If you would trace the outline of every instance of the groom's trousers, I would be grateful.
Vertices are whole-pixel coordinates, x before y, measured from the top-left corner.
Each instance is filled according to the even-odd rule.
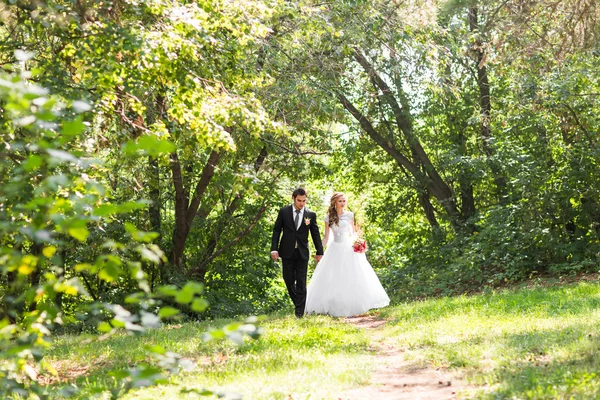
[[[301,317],[304,313],[306,298],[306,286],[307,276],[308,260],[302,259],[298,250],[296,248],[291,258],[282,258],[283,277],[290,297],[295,305],[295,312],[296,316]]]

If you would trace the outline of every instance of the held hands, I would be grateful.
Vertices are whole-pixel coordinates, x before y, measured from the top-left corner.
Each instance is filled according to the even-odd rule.
[[[279,255],[278,252],[273,252],[271,253],[271,257],[276,263],[279,259]],[[322,255],[314,255],[315,259],[317,262],[318,263],[321,259],[324,256]]]

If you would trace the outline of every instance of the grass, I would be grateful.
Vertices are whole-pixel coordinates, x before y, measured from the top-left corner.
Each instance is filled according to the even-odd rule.
[[[477,295],[434,299],[400,304],[382,310],[379,315],[388,321],[379,332],[385,341],[402,349],[407,360],[423,367],[448,368],[464,378],[473,389],[460,394],[464,398],[491,399],[587,399],[600,397],[600,357],[598,353],[600,346],[600,283],[581,282],[562,286],[514,289]],[[200,334],[208,328],[207,324],[184,323],[178,329],[160,328],[140,337],[119,336],[100,342],[81,343],[85,336],[60,336],[47,358],[55,365],[65,366],[65,371],[75,371],[70,378],[84,389],[81,398],[88,398],[95,387],[112,382],[107,370],[125,367],[140,359],[144,345],[159,344],[199,363],[198,370],[172,377],[169,384],[134,391],[126,398],[139,399],[198,398],[192,395],[179,395],[181,387],[217,389],[242,394],[247,399],[331,399],[350,388],[367,384],[374,367],[369,347],[369,333],[340,320],[324,316],[310,317],[300,320],[285,315],[272,315],[262,324],[266,333],[260,340],[248,342],[239,348],[228,342],[203,342]],[[215,326],[229,321],[215,321]]]
[[[249,399],[303,399],[331,398],[345,388],[366,383],[372,367],[367,355],[370,341],[365,332],[341,321],[325,316],[313,316],[298,321],[294,316],[270,316],[262,325],[266,333],[257,341],[249,340],[239,348],[230,342],[205,342],[201,340],[202,334],[210,325],[190,323],[183,324],[174,329],[166,327],[152,331],[141,337],[119,336],[100,342],[81,343],[88,337],[82,336],[63,336],[57,339],[54,348],[46,358],[55,365],[63,365],[69,359],[69,369],[86,372],[75,378],[77,386],[84,389],[78,398],[88,398],[96,388],[114,384],[108,370],[124,368],[142,359],[143,346],[158,344],[197,362],[199,366],[197,371],[173,376],[170,384],[156,387],[136,390],[125,398],[135,399],[199,398],[194,394],[183,395],[178,392],[183,388],[210,389],[233,394],[238,393]],[[213,322],[215,326],[226,324],[231,321],[222,320]]]
[[[542,288],[510,290],[482,295],[445,298],[405,304],[383,310],[381,316],[389,320],[384,333],[388,341],[406,350],[405,357],[418,365],[454,369],[478,389],[466,397],[489,399],[587,399],[600,397],[600,383],[597,375],[600,365],[598,328],[600,324],[600,284],[584,282],[572,285]]]

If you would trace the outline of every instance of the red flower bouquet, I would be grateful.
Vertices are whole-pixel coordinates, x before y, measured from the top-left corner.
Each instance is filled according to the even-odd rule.
[[[365,240],[359,237],[354,241],[352,246],[355,253],[364,253],[367,249],[367,245]]]

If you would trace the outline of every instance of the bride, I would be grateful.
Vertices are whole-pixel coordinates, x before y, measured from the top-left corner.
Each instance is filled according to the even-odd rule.
[[[305,313],[327,314],[337,317],[347,317],[361,314],[373,308],[379,308],[387,306],[390,300],[363,252],[359,253],[354,251],[353,244],[357,237],[354,227],[354,213],[345,210],[347,200],[344,194],[337,192],[332,195],[328,214],[325,218],[325,229],[323,244],[327,246],[330,232],[333,234],[333,242],[329,244],[322,259],[317,265],[309,285],[307,295]]]

